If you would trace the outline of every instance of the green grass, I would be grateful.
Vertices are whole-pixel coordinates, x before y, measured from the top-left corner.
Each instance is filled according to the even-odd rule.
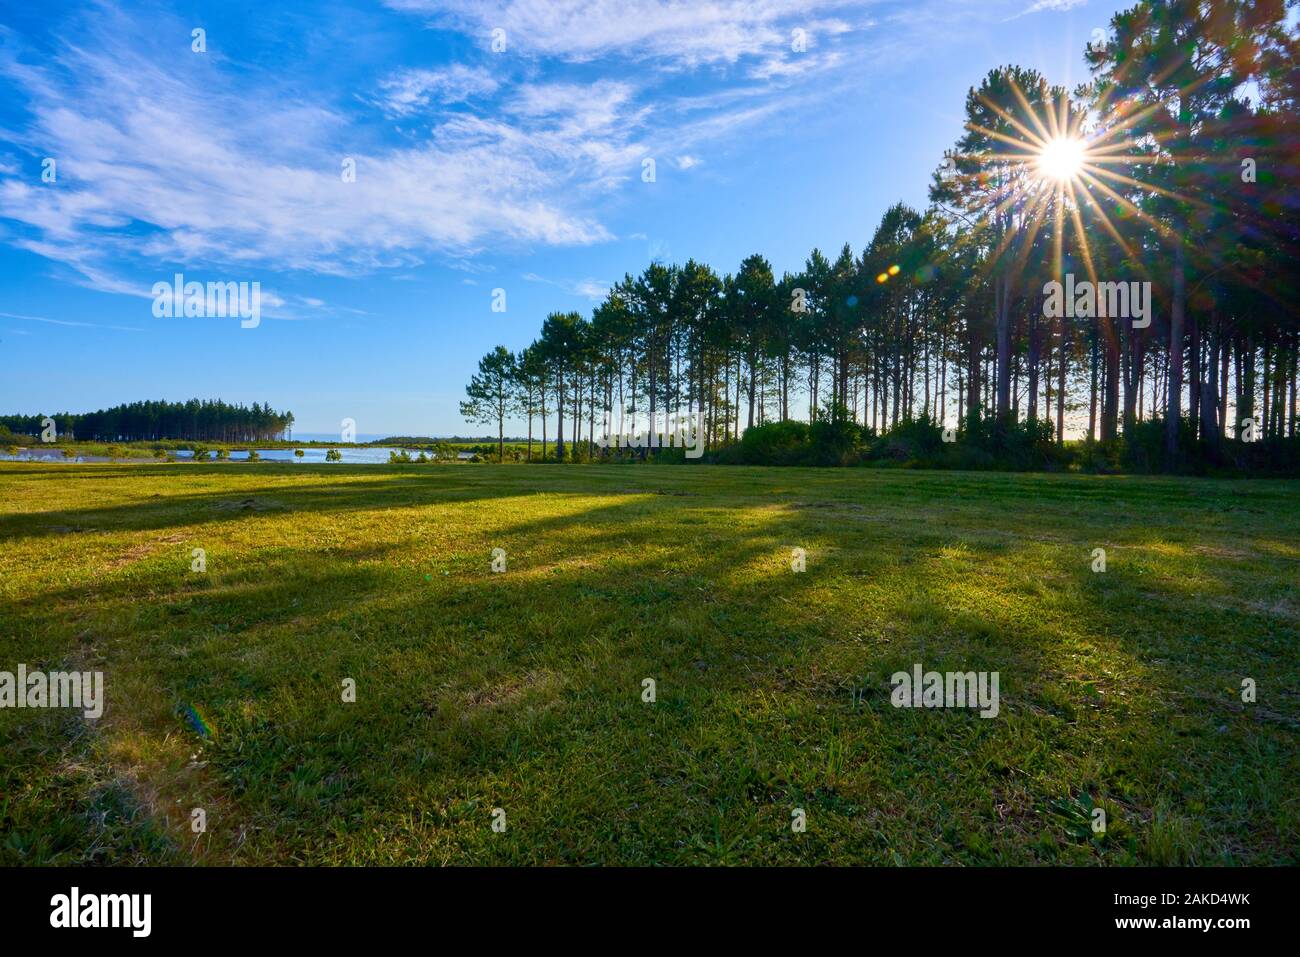
[[[1298,854],[1300,482],[707,467],[527,467],[92,465],[0,463],[0,668],[103,670],[109,704],[98,723],[70,711],[0,710],[0,864],[110,863],[1139,864],[1296,863]],[[917,662],[932,670],[999,671],[1002,713],[991,721],[969,711],[893,709],[888,676]],[[184,715],[190,705],[206,718],[213,734],[202,738]],[[1087,827],[1094,804],[1108,812],[1104,836]],[[191,808],[207,810],[207,833],[190,832]],[[191,572],[191,549],[206,549],[207,573]],[[1107,572],[1090,571],[1092,549],[1107,549]],[[1257,681],[1258,702],[1241,702],[1242,678]],[[792,548],[807,549],[806,573],[790,570]],[[357,703],[340,701],[344,677],[357,681]],[[506,549],[508,570],[491,572],[491,550]],[[807,832],[791,832],[792,809],[806,810]],[[643,678],[657,681],[657,702],[641,701]],[[506,833],[490,828],[496,807],[506,810]]]

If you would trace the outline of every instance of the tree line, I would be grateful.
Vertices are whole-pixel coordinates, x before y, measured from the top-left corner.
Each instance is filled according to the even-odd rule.
[[[571,311],[548,314],[535,341],[515,354],[500,345],[481,360],[460,409],[467,420],[496,426],[501,446],[507,419],[553,431],[558,457],[591,456],[598,435],[636,425],[665,429],[668,415],[697,414],[710,449],[736,441],[750,426],[793,419],[849,420],[879,435],[921,418],[969,436],[1035,425],[1064,443],[1068,426],[1091,442],[1116,444],[1146,422],[1159,425],[1164,464],[1173,468],[1190,455],[1213,456],[1225,443],[1296,437],[1300,282],[1300,42],[1287,26],[1284,0],[1148,0],[1114,16],[1108,33],[1087,46],[1090,80],[1071,93],[1016,65],[994,69],[966,96],[966,130],[933,173],[927,209],[894,204],[861,249],[813,250],[800,270],[776,275],[768,259],[755,253],[726,275],[692,259],[683,265],[656,262],[616,283],[589,318]],[[1099,283],[1149,283],[1153,308],[1147,324],[1122,315],[1050,316],[1044,306],[1047,283],[1068,277]],[[1054,176],[1044,157],[1061,147],[1080,151],[1077,173]]]
[[[294,418],[291,412],[276,412],[269,404],[236,405],[220,400],[191,399],[185,402],[141,401],[88,413],[61,413],[50,415],[59,437],[108,442],[187,440],[239,443],[281,440],[292,427]],[[0,415],[0,426],[17,435],[39,437],[44,430],[45,415]]]

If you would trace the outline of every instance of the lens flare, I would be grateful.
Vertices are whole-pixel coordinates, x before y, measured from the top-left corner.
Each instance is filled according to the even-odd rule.
[[[196,732],[203,738],[214,738],[214,730],[201,710],[197,706],[186,705],[183,710],[183,715]]]
[[[1062,182],[1068,182],[1077,178],[1082,170],[1085,160],[1085,146],[1083,140],[1072,137],[1059,137],[1046,142],[1040,150],[1037,162],[1039,171],[1044,177]]]
[[[1032,102],[1016,82],[1009,83],[1010,101],[981,95],[980,100],[993,119],[990,123],[967,122],[967,129],[984,140],[976,152],[963,154],[960,170],[945,175],[970,190],[993,187],[982,196],[980,217],[986,223],[1013,222],[1015,228],[1000,230],[1001,237],[983,269],[988,270],[1011,254],[1021,266],[1035,248],[1035,239],[1045,227],[1051,230],[1050,268],[1058,275],[1063,274],[1067,233],[1073,232],[1077,252],[1093,282],[1097,281],[1085,218],[1100,225],[1130,261],[1138,259],[1138,253],[1116,227],[1115,220],[1139,220],[1165,238],[1174,238],[1169,223],[1147,212],[1125,195],[1137,188],[1213,213],[1212,206],[1192,194],[1175,192],[1148,180],[1137,179],[1140,167],[1151,162],[1150,156],[1129,149],[1123,136],[1158,108],[1173,106],[1194,87],[1176,89],[1154,105],[1142,106],[1107,94],[1094,112],[1099,120],[1089,123],[1089,116],[1071,102],[1068,94],[1043,87]],[[1154,142],[1176,163],[1183,159],[1164,145],[1168,135],[1154,135]]]

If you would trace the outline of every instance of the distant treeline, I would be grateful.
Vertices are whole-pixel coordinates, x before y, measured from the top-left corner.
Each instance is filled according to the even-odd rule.
[[[67,412],[45,415],[0,415],[0,429],[21,436],[40,437],[46,418],[54,420],[58,438],[117,442],[174,440],[196,440],[220,442],[257,442],[282,440],[295,421],[291,412],[276,412],[268,404],[234,405],[221,400],[192,399],[185,402],[141,401],[94,412],[77,414]]]

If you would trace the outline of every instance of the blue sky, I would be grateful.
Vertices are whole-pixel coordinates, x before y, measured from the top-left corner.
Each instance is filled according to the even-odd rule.
[[[833,255],[846,240],[861,249],[886,208],[899,199],[923,208],[930,174],[960,133],[964,95],[991,67],[1016,62],[1071,88],[1085,77],[1082,47],[1122,4],[1106,0],[692,0],[439,0],[65,4],[8,5],[0,34],[0,412],[83,411],[141,398],[221,397],[293,410],[299,432],[336,432],[347,416],[366,434],[480,434],[458,417],[457,404],[478,358],[495,344],[524,347],[551,310],[590,310],[609,284],[657,259],[706,261],[722,273],[759,251],[780,271],[798,269],[814,245]],[[261,283],[262,322],[244,329],[237,318],[154,318],[151,287],[178,272],[189,280]],[[506,312],[490,310],[496,288],[506,290]],[[55,159],[55,182],[41,181],[46,158]],[[655,182],[642,181],[644,159],[655,160]],[[355,182],[343,182],[343,162],[355,160]],[[193,30],[203,29],[206,51],[194,52]],[[792,50],[795,29],[804,31],[806,50]]]

